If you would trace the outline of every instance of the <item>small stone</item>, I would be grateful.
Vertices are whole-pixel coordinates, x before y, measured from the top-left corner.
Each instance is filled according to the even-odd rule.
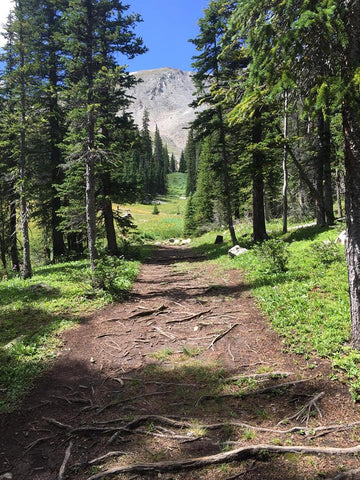
[[[13,477],[12,473],[8,472],[2,475],[0,475],[0,480],[12,480],[13,478]]]
[[[96,364],[96,361],[92,356],[90,359],[90,362],[94,364],[95,362]]]
[[[194,331],[198,331],[199,330],[199,326],[195,326],[194,329]]]
[[[230,249],[229,248],[228,255],[231,258],[233,258],[248,252],[248,250],[239,246],[240,245],[235,245],[235,246]]]
[[[345,230],[341,232],[335,241],[335,243],[340,243],[344,245],[346,244],[347,238],[347,231]]]

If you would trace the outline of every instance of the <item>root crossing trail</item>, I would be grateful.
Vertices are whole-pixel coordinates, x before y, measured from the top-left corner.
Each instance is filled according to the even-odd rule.
[[[325,455],[298,455],[309,447],[309,453],[331,449],[356,447],[360,442],[356,433],[358,416],[345,386],[329,380],[330,369],[326,361],[318,359],[305,360],[301,357],[284,353],[281,341],[255,307],[249,288],[237,271],[225,271],[185,248],[159,247],[143,266],[129,300],[120,304],[114,304],[84,320],[79,327],[65,332],[62,348],[52,370],[39,379],[18,412],[0,418],[0,477],[16,480],[36,480],[118,478],[208,479],[223,480],[233,478],[291,479],[332,478],[342,469],[358,469],[357,458],[346,453],[342,458]],[[236,448],[241,454],[222,453]],[[263,454],[267,444],[272,455]]]

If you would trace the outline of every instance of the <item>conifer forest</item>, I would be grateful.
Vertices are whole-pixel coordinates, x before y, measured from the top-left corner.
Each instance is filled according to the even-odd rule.
[[[147,39],[136,32],[145,19],[128,0],[14,0],[2,32],[4,39],[0,59],[0,480],[189,479],[228,480],[240,478],[273,480],[360,479],[359,403],[360,399],[360,1],[351,0],[209,0],[197,22],[197,34],[188,40],[194,51],[191,61],[192,96],[185,105],[185,73],[178,69],[162,68],[159,84],[153,87],[155,68],[141,78],[128,65],[148,52]],[[151,84],[145,98],[135,98],[138,84]],[[135,120],[134,101],[142,104],[141,121]],[[165,120],[179,131],[172,137]],[[170,109],[177,100],[183,111]]]

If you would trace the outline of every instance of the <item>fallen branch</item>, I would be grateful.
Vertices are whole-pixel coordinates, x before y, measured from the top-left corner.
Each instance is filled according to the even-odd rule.
[[[170,324],[186,322],[192,320],[196,318],[198,318],[203,315],[211,312],[212,311],[210,308],[209,310],[205,310],[181,319],[170,320],[165,322],[166,324]]]
[[[237,323],[233,325],[228,329],[220,334],[213,340],[212,341],[207,348],[208,349],[212,348],[216,342],[223,338],[225,336],[237,326],[240,325]]]
[[[318,412],[321,419],[322,415],[317,405],[317,401],[321,399],[325,394],[325,392],[321,392],[316,395],[308,402],[297,412],[295,414],[280,421],[277,425],[280,425],[284,423],[287,423],[292,420],[297,420],[301,423],[306,422],[306,425],[308,425],[309,420],[312,409],[315,408]]]
[[[141,317],[149,316],[156,313],[166,310],[168,307],[164,305],[162,305],[156,309],[148,310],[144,310],[140,312],[134,314],[127,318],[131,319]]]
[[[63,480],[67,464],[69,460],[71,454],[71,450],[73,443],[71,440],[68,447],[66,450],[64,459],[59,471],[58,478],[58,480]]]
[[[331,455],[351,455],[360,453],[360,445],[348,448],[332,448],[299,446],[279,446],[273,445],[258,445],[243,447],[226,452],[222,452],[218,454],[202,457],[193,458],[182,460],[154,463],[136,464],[128,466],[121,466],[109,469],[91,476],[87,480],[99,480],[105,477],[117,475],[123,473],[138,473],[167,472],[202,468],[211,465],[241,461],[251,458],[258,458],[262,459],[268,454],[281,454],[292,453],[314,455],[320,454]]]
[[[104,333],[106,334],[102,334],[95,337],[96,338],[102,338],[112,336],[122,336],[122,334],[110,333]]]
[[[93,465],[99,463],[100,463],[104,460],[110,458],[126,455],[126,452],[118,451],[111,451],[113,452],[108,452],[108,453],[92,460],[88,462],[89,465]]]

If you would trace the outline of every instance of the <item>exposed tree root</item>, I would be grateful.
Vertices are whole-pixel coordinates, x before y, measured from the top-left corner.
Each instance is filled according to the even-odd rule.
[[[144,310],[140,312],[134,314],[128,317],[131,319],[142,317],[149,316],[156,313],[161,312],[167,309],[168,307],[164,305],[162,305],[157,308],[157,309],[148,310]]]
[[[201,312],[191,315],[182,319],[178,319],[166,321],[165,323],[168,324],[180,323],[192,320],[193,319],[197,318],[212,311],[210,308],[209,310],[205,310]]]
[[[71,440],[65,452],[65,454],[64,459],[60,468],[58,476],[58,480],[63,480],[64,478],[66,467],[70,457],[73,443]]]
[[[195,469],[222,463],[227,463],[246,460],[251,458],[262,459],[269,454],[280,454],[291,453],[306,454],[345,455],[356,454],[360,453],[360,445],[348,448],[332,448],[299,446],[279,446],[262,444],[258,445],[243,447],[226,452],[204,457],[193,458],[182,460],[153,463],[137,464],[129,466],[122,466],[109,469],[91,476],[87,480],[98,480],[123,473],[141,473],[164,472]]]
[[[355,469],[345,472],[343,472],[339,474],[334,477],[328,478],[325,480],[359,480],[360,478],[360,469]]]
[[[277,425],[280,425],[284,423],[287,423],[292,420],[297,420],[301,422],[299,423],[304,423],[308,424],[312,410],[315,409],[319,414],[320,418],[322,418],[322,414],[316,402],[321,399],[325,395],[325,391],[317,394],[308,402],[297,412],[295,414],[280,421]]]
[[[110,452],[107,452],[109,453],[103,455],[88,462],[89,465],[94,465],[98,463],[100,463],[104,460],[115,457],[126,455],[126,452],[118,451],[114,451]]]
[[[212,348],[216,342],[223,338],[224,337],[229,333],[237,326],[240,325],[237,323],[233,325],[225,331],[221,333],[216,337],[214,338],[207,348],[208,349]]]

